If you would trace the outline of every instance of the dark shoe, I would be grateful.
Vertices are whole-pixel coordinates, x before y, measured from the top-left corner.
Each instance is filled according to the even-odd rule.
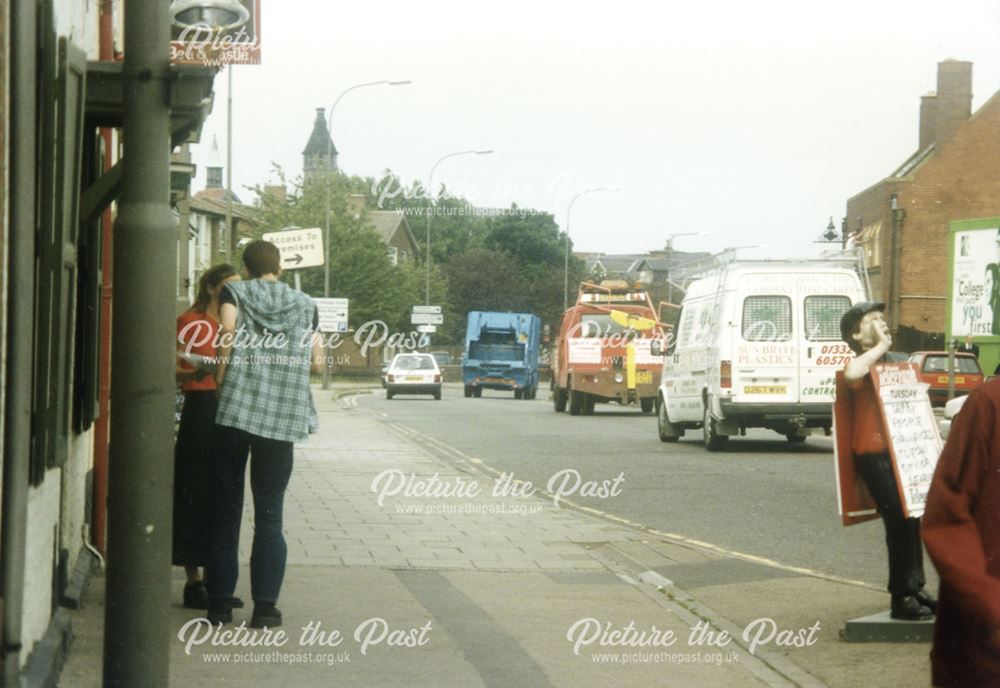
[[[916,600],[936,614],[938,603],[937,599],[931,594],[922,588],[914,596]]]
[[[232,608],[232,599],[225,599],[210,601],[206,617],[210,624],[215,625],[231,623],[233,619]]]
[[[273,602],[255,602],[250,624],[251,628],[278,627],[282,625],[282,616],[280,610],[275,606]]]
[[[190,609],[207,610],[209,607],[209,599],[206,587],[202,581],[191,583],[187,583],[184,588],[183,595],[183,607]]]
[[[932,619],[935,613],[928,607],[921,603],[916,595],[895,595],[892,597],[891,612],[891,618],[901,620],[923,621]]]

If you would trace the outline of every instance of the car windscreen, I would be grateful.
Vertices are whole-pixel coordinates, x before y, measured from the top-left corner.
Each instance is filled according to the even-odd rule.
[[[922,371],[925,373],[948,373],[948,356],[944,355],[938,356],[926,356]],[[955,357],[955,369],[956,373],[977,375],[981,373],[976,362],[973,358],[965,357]]]
[[[434,370],[434,360],[427,356],[398,356],[394,362],[392,368],[400,370]]]

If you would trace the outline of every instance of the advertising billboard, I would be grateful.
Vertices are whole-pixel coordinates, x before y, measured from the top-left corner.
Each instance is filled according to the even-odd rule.
[[[951,276],[949,300],[949,337],[961,338],[967,335],[978,337],[1000,337],[1000,218],[995,219],[957,222],[951,224]]]

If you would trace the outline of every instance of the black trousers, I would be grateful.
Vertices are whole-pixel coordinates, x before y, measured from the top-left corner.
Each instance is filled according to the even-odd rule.
[[[894,595],[911,595],[923,588],[925,581],[922,544],[920,537],[920,522],[918,518],[905,518],[890,457],[887,453],[858,455],[856,465],[866,485],[876,504],[885,528],[889,570],[888,591]]]
[[[187,566],[204,566],[207,558],[207,532],[211,499],[210,490],[213,429],[217,403],[214,391],[186,391],[175,448],[172,564]]]
[[[293,443],[265,438],[238,429],[216,424],[214,428],[214,450],[212,460],[213,505],[209,529],[206,586],[211,600],[225,600],[233,596],[238,577],[238,541],[243,508],[244,484],[247,460],[250,455],[250,479],[254,505],[254,533],[250,564],[252,599],[256,602],[276,602],[283,582],[287,556],[287,547],[283,534],[283,498],[292,472],[293,456]]]

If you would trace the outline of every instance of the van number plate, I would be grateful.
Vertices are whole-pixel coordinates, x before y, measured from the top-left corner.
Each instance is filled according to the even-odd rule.
[[[651,384],[653,380],[652,371],[644,370],[636,370],[636,384]]]
[[[765,385],[763,386],[744,386],[744,394],[766,395],[767,394],[783,395],[787,393],[787,386],[783,385]]]

